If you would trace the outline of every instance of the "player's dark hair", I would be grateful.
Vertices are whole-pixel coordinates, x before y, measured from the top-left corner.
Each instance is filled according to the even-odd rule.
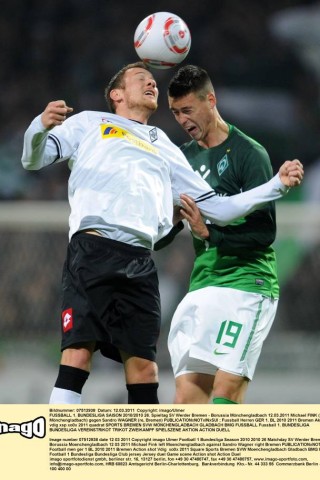
[[[213,86],[207,71],[202,68],[198,66],[192,65],[187,65],[180,68],[170,81],[167,92],[169,97],[174,98],[178,98],[182,97],[191,93],[195,93],[200,98],[205,98],[208,93],[214,91]]]
[[[137,62],[125,65],[122,69],[115,74],[111,79],[105,90],[105,98],[111,112],[115,114],[115,106],[113,101],[110,97],[110,92],[115,89],[124,87],[124,81],[123,81],[125,73],[130,69],[135,68],[142,68],[148,71],[150,71],[149,67],[142,61]]]

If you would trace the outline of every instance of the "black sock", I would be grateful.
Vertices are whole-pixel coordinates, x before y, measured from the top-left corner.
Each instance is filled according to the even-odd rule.
[[[59,370],[58,376],[55,385],[55,387],[67,390],[70,390],[80,394],[84,385],[90,373],[81,369],[65,365],[60,365]]]
[[[157,391],[159,384],[157,383],[143,383],[139,384],[127,384],[128,396],[128,404],[159,404],[158,396],[157,395]]]

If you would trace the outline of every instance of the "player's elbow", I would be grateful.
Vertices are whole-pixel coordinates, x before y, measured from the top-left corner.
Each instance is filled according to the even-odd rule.
[[[39,170],[40,168],[41,167],[37,165],[32,163],[32,162],[22,160],[22,165],[25,170]]]
[[[41,168],[41,164],[35,156],[31,155],[27,155],[23,154],[21,160],[22,165],[25,170],[38,170]]]

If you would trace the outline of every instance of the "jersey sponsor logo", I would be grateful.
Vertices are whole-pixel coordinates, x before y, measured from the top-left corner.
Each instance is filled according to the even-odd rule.
[[[206,165],[202,165],[199,169],[200,170],[195,170],[196,173],[204,179],[206,179],[210,173],[211,171]]]
[[[64,310],[62,313],[62,324],[63,332],[66,332],[73,328],[73,312],[72,308],[71,308]]]
[[[217,170],[220,177],[227,168],[228,168],[229,164],[228,156],[226,153],[218,163],[217,166]]]
[[[110,123],[106,124],[101,124],[100,126],[101,134],[103,139],[118,138],[125,140],[129,142],[139,148],[145,151],[158,155],[159,149],[151,145],[146,141],[141,139],[130,132],[115,125]]]

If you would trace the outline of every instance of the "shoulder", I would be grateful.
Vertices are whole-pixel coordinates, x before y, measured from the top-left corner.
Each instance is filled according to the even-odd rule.
[[[190,156],[193,157],[197,154],[202,150],[199,146],[197,142],[193,140],[190,141],[183,144],[179,147],[182,152],[188,157]]]
[[[90,111],[82,111],[80,112],[72,115],[64,122],[67,123],[76,123],[74,122],[81,123],[90,123],[97,120],[101,122],[102,119],[106,117],[107,114],[102,112]]]
[[[78,115],[82,118],[87,120],[88,121],[98,121],[102,123],[110,121],[114,121],[115,117],[118,117],[115,115],[107,112],[99,111],[83,111]]]
[[[193,149],[199,144],[193,140],[191,140],[191,141],[183,143],[179,148],[183,151],[191,149]]]
[[[265,147],[255,139],[250,136],[242,131],[238,128],[232,125],[232,130],[230,136],[230,140],[231,148],[237,151],[237,156],[243,160],[247,159],[249,161],[250,159],[255,162],[259,161],[265,163],[270,163],[270,158],[268,153]]]
[[[243,179],[248,188],[245,189],[251,188],[265,182],[271,178],[273,174],[271,160],[267,151],[263,145],[253,138],[246,134],[236,127],[233,127],[230,137],[232,136],[231,143],[231,152],[233,149],[234,163],[234,167],[237,171],[238,177]]]
[[[232,125],[230,125],[231,129],[230,139],[236,142],[238,142],[239,146],[241,146],[244,148],[248,149],[252,149],[267,153],[267,151],[265,147],[255,139],[249,135],[245,133],[237,127]]]

